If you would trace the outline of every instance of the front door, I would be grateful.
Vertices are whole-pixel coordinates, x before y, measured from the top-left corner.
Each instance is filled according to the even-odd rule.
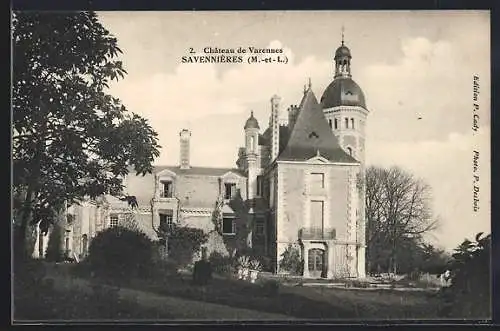
[[[324,250],[315,248],[316,249],[310,249],[308,253],[308,268],[310,277],[317,278],[325,277],[325,273],[324,272],[325,268],[324,261],[325,253],[324,255]]]

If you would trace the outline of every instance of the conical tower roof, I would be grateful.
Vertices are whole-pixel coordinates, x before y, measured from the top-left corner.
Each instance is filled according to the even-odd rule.
[[[305,161],[319,154],[320,156],[325,158],[332,162],[355,163],[359,163],[355,159],[344,151],[339,144],[337,139],[332,132],[324,115],[322,109],[310,87],[304,94],[296,121],[285,148],[278,158],[278,160],[289,161]]]

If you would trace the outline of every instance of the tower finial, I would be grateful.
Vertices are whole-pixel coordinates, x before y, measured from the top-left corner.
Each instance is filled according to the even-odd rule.
[[[312,83],[311,84],[311,79],[309,76],[308,81],[308,88],[311,89]]]
[[[344,45],[344,32],[345,30],[344,25],[342,25],[341,30],[341,35],[342,39],[341,37],[341,43],[343,47]]]
[[[253,117],[253,110],[251,110],[251,117]]]
[[[307,87],[305,83],[304,86],[303,92],[305,95],[307,91]]]

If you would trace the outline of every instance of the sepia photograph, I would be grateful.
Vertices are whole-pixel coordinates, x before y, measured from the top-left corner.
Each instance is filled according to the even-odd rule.
[[[66,322],[253,322],[432,321],[491,321],[491,214],[490,119],[491,107],[490,12],[477,10],[417,11],[17,11],[11,12],[12,214],[12,322],[17,324]]]

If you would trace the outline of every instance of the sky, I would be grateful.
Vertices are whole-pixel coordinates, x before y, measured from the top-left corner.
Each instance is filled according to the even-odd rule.
[[[110,85],[110,93],[120,98],[128,109],[148,119],[158,133],[162,150],[155,164],[179,164],[179,131],[185,127],[192,131],[191,164],[198,166],[235,167],[238,148],[244,145],[244,124],[252,109],[263,130],[269,124],[270,98],[276,93],[282,98],[280,108],[285,118],[288,105],[300,103],[304,84],[311,78],[312,88],[318,99],[333,78],[333,55],[341,40],[341,31],[344,26],[345,42],[352,54],[351,68],[353,79],[363,88],[369,113],[366,131],[366,164],[385,167],[399,166],[430,184],[434,214],[441,226],[428,236],[428,240],[444,249],[452,249],[466,238],[472,239],[479,231],[490,233],[490,16],[488,11],[393,11],[362,12],[342,11],[194,12],[98,12],[102,24],[116,37],[123,53],[120,57],[128,74],[125,79]],[[197,55],[203,55],[204,47],[235,48],[241,47],[281,48],[289,61],[285,64],[237,64],[181,63],[181,58],[188,55],[191,47]],[[479,168],[475,174],[479,176],[479,211],[473,212],[473,150],[479,151]],[[478,113],[478,131],[473,131],[473,75],[479,76]]]

